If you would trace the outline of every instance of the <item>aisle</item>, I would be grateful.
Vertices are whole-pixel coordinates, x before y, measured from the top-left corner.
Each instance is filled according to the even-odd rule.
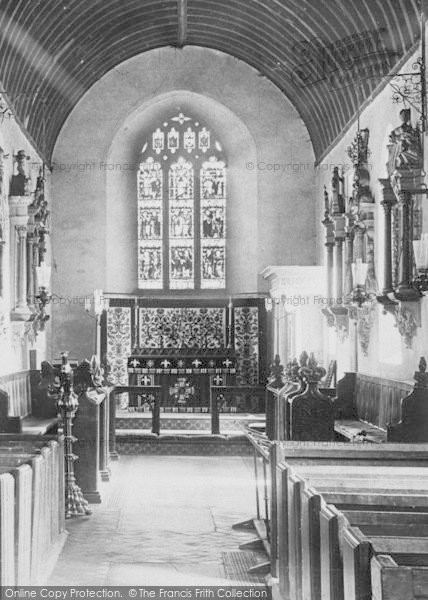
[[[121,456],[119,463],[114,463],[111,481],[102,485],[103,504],[93,505],[94,515],[67,521],[68,540],[48,584],[55,585],[215,585],[233,584],[231,580],[225,581],[222,552],[236,552],[240,543],[252,538],[254,534],[232,530],[231,525],[254,514],[254,486],[252,478],[252,461],[246,458],[236,457]]]

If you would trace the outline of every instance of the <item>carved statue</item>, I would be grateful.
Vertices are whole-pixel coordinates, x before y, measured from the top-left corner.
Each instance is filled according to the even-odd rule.
[[[91,359],[90,363],[92,374],[93,383],[96,388],[102,388],[104,381],[104,371],[97,356],[93,355]]]
[[[399,114],[402,124],[391,132],[390,137],[390,143],[394,145],[392,157],[391,167],[399,169],[420,169],[422,166],[422,149],[419,129],[412,126],[410,122],[411,116],[410,109],[402,109]]]
[[[41,365],[40,380],[38,388],[43,390],[47,390],[48,395],[58,396],[61,384],[60,379],[60,373],[59,369],[55,368],[50,362],[46,361],[42,361]]]
[[[15,162],[17,166],[17,174],[12,176],[10,191],[10,195],[15,196],[26,196],[30,195],[30,191],[29,187],[30,183],[30,178],[26,176],[25,167],[25,161],[29,161],[30,157],[26,155],[25,150],[20,150],[14,157]]]

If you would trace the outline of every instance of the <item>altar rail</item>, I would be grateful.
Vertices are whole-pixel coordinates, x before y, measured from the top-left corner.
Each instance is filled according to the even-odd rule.
[[[1,434],[0,441],[0,586],[27,585],[40,585],[45,583],[57,559],[65,541],[64,466],[63,437],[55,438],[44,436],[36,439],[32,436]]]
[[[212,434],[219,434],[221,426],[220,419],[220,415],[225,406],[229,408],[233,408],[235,413],[247,413],[256,414],[264,412],[265,408],[265,388],[262,386],[210,386],[210,406],[212,429]]]
[[[212,434],[219,434],[221,429],[221,413],[236,413],[238,419],[240,413],[259,413],[264,411],[265,399],[265,390],[264,386],[211,386],[209,393],[209,412],[211,415],[211,430]],[[126,386],[115,386],[110,393],[114,399],[117,394],[127,393],[137,396],[142,396],[149,405],[152,416],[152,432],[159,435],[161,431],[161,415],[160,406],[162,394],[162,387],[157,385],[149,386],[137,386],[130,385]]]

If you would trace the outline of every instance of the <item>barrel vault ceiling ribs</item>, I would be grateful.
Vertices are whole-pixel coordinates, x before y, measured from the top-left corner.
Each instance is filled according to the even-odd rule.
[[[382,79],[409,51],[419,39],[420,0],[249,0],[0,0],[0,79],[2,87],[16,114],[48,161],[51,157],[56,138],[67,116],[85,92],[108,71],[123,61],[140,53],[159,47],[193,45],[212,48],[229,54],[249,64],[275,84],[292,101],[307,127],[318,160],[356,113],[358,105],[367,99]]]

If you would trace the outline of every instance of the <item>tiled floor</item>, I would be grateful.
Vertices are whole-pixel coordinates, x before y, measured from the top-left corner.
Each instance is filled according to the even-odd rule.
[[[251,460],[244,457],[138,456],[121,456],[119,463],[113,463],[112,481],[102,484],[102,505],[93,505],[93,515],[67,521],[68,541],[47,584],[54,585],[214,585],[234,584],[231,580],[225,580],[221,552],[238,551],[239,544],[255,536],[251,533],[232,530],[231,524],[255,515],[255,497]]]

